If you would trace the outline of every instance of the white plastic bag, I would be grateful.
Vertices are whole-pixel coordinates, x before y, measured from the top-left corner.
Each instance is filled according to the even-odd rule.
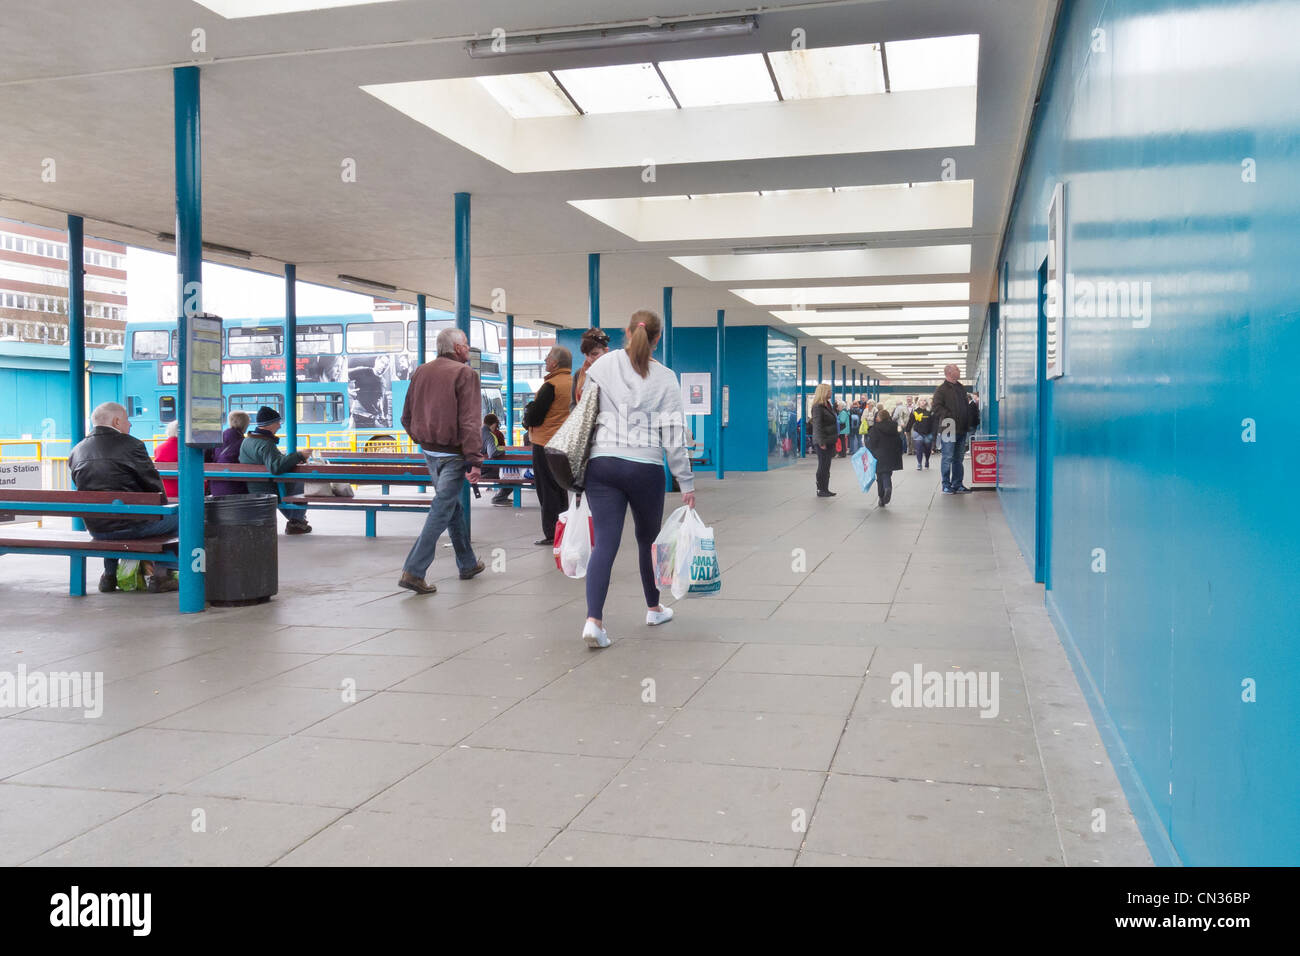
[[[697,512],[692,509],[684,525],[683,534],[690,534],[690,560],[688,568],[688,594],[709,594],[719,592],[721,585],[721,575],[715,547],[713,528],[704,525]]]
[[[577,503],[561,517],[564,522],[563,531],[559,546],[559,560],[560,568],[565,575],[571,578],[585,578],[593,544],[594,525],[589,507],[584,497],[579,497]]]
[[[683,505],[673,511],[668,517],[653,544],[652,557],[656,586],[661,589],[672,589],[678,566],[677,555],[680,533],[686,516],[690,509]]]

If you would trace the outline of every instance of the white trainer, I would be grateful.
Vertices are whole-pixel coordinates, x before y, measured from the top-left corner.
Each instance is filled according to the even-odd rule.
[[[673,618],[673,610],[670,606],[661,611],[647,610],[646,621],[647,625],[654,626],[666,623]]]
[[[588,646],[592,648],[604,648],[610,646],[610,641],[604,628],[598,626],[591,621],[587,621],[584,626],[582,636]]]

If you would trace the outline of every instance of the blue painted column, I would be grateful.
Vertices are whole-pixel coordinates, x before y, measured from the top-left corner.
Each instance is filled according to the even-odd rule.
[[[998,436],[999,416],[998,387],[999,389],[998,371],[1000,319],[1000,308],[998,302],[989,305],[989,343],[990,347],[988,369],[988,415],[987,432],[991,435]]]
[[[454,310],[457,328],[463,332],[468,342],[470,337],[470,193],[459,192],[454,194]],[[461,500],[465,515],[467,531],[470,531],[470,485],[466,482],[462,484]]]
[[[831,397],[832,405],[836,402],[835,388],[836,366],[837,364],[835,359],[832,359],[830,365],[830,375]]]
[[[514,367],[514,330],[515,322],[513,314],[506,314],[506,400],[505,404],[506,424],[505,433],[508,441],[513,444],[514,439],[513,430]]]
[[[178,416],[186,416],[189,356],[186,325],[188,317],[202,312],[202,235],[200,76],[199,67],[174,67],[174,142],[176,213],[176,262],[178,273],[178,378],[177,401]],[[183,428],[178,453],[179,540],[179,609],[181,613],[196,613],[206,609],[204,562],[199,561],[204,545],[203,455],[201,449],[186,444]]]
[[[717,375],[714,389],[715,395],[714,403],[715,427],[715,477],[720,480],[724,479],[722,395],[725,365],[725,344],[724,340],[725,310],[719,309],[716,314],[716,357]]]
[[[417,294],[417,367],[427,363],[427,301],[426,294]]]
[[[71,448],[84,439],[86,432],[85,313],[84,290],[84,222],[81,216],[68,215],[68,330],[70,405],[69,435]],[[85,592],[86,558],[73,556],[70,560],[69,594],[81,597]],[[72,530],[85,531],[84,520],[72,518]]]
[[[285,264],[285,318],[284,341],[285,371],[285,411],[284,416],[286,453],[297,449],[298,428],[296,399],[297,391],[297,351],[296,264]]]
[[[799,455],[800,459],[806,457],[807,443],[806,439],[807,397],[806,385],[807,375],[807,345],[800,346],[802,367],[799,382],[799,400],[798,433]]]
[[[588,257],[588,286],[589,308],[589,327],[594,328],[600,328],[600,253],[591,253]]]
[[[841,368],[841,400],[847,402],[848,398],[848,372],[847,367],[842,365]]]
[[[673,320],[672,316],[673,302],[673,287],[663,287],[663,310],[662,363],[669,368],[673,368]]]
[[[817,372],[818,386],[823,382],[823,355],[819,353],[817,359]]]

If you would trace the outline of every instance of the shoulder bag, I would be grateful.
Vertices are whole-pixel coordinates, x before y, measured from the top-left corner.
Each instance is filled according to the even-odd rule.
[[[581,399],[544,447],[546,460],[557,483],[567,491],[580,491],[583,487],[583,480],[590,452],[599,409],[599,388],[595,383],[587,382],[584,387]]]

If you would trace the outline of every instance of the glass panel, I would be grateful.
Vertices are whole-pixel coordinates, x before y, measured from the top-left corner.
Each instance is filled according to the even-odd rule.
[[[502,351],[500,340],[497,327],[494,323],[489,322],[484,324],[485,342],[484,350],[489,353],[495,354]]]
[[[343,339],[343,326],[339,324],[315,325],[298,326],[295,336],[298,356],[315,355],[336,355],[342,353]]]
[[[798,458],[799,442],[796,376],[797,349],[794,341],[769,329],[767,342],[768,358],[767,415],[768,468],[780,467]]]
[[[761,53],[737,55],[660,62],[659,67],[681,106],[685,108],[776,101],[777,95]]]
[[[891,92],[903,91],[972,86],[977,86],[979,35],[967,35],[887,42],[884,47],[888,66]]]
[[[671,97],[651,64],[644,63],[554,71],[555,75],[585,113],[614,113],[676,108]]]
[[[136,360],[163,360],[169,358],[169,332],[165,330],[141,330],[133,332],[132,358]]]
[[[485,349],[484,336],[484,323],[480,320],[476,320],[471,323],[471,331],[470,342],[471,348],[482,351]]]
[[[404,343],[404,322],[376,322],[374,323],[352,323],[347,326],[346,348],[349,353],[363,353],[393,351],[401,351]]]
[[[283,353],[283,327],[250,327],[246,328],[232,327],[228,334],[228,355],[235,358],[242,357],[253,357],[276,356]]]
[[[335,393],[317,393],[315,394],[301,394],[297,396],[298,421],[303,424],[337,423],[343,420],[343,395]]]
[[[506,111],[512,118],[522,119],[574,115],[579,113],[560,89],[551,75],[546,72],[478,77],[477,81]]]

